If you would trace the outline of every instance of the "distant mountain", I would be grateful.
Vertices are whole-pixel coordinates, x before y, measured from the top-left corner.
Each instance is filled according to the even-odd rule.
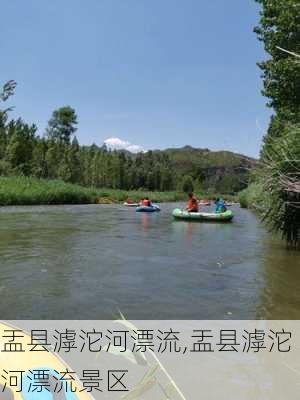
[[[228,151],[211,151],[207,149],[194,148],[190,146],[186,146],[181,148],[171,148],[164,150],[155,150],[154,153],[160,153],[168,155],[174,169],[179,176],[184,176],[189,175],[196,181],[200,181],[199,185],[205,190],[212,189],[223,193],[236,192],[247,186],[249,179],[250,172],[257,164],[257,160],[247,156]]]
[[[227,194],[231,193],[235,193],[247,187],[249,180],[251,170],[253,170],[257,164],[257,160],[247,156],[229,151],[212,151],[208,149],[195,148],[187,145],[181,148],[170,148],[163,150],[150,150],[144,153],[131,153],[127,150],[115,150],[115,153],[123,153],[125,158],[133,161],[132,165],[136,172],[140,177],[138,187],[152,187],[146,183],[154,179],[150,173],[158,169],[165,174],[168,170],[168,178],[170,182],[169,189],[181,189],[185,180],[192,181],[195,189],[210,192]],[[104,146],[101,150],[105,150]]]

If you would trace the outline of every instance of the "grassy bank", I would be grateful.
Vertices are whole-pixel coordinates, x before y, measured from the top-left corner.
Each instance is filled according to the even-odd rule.
[[[107,189],[87,188],[77,185],[70,184],[59,180],[46,180],[24,177],[0,177],[0,206],[19,205],[38,205],[73,204],[90,204],[123,203],[129,196],[134,202],[138,202],[143,197],[148,197],[154,202],[173,202],[187,199],[187,194],[180,192],[160,192],[136,191],[130,191]],[[202,198],[206,197],[212,199],[215,195],[206,195],[202,193],[198,193],[198,197]],[[237,200],[234,196],[225,196],[226,200],[231,201]]]
[[[252,183],[244,190],[239,193],[239,201],[242,208],[250,208],[258,210],[259,210],[264,206],[262,206],[265,202],[265,197],[266,197],[263,191],[262,185],[258,183]]]
[[[135,202],[147,196],[155,202],[164,202],[181,200],[186,197],[185,194],[176,192],[154,192],[132,191],[128,192],[119,190],[105,189],[87,188],[76,185],[70,184],[57,180],[42,180],[33,178],[21,177],[0,177],[0,206],[11,205],[34,205],[67,204],[88,204],[115,203],[124,202],[130,196]]]

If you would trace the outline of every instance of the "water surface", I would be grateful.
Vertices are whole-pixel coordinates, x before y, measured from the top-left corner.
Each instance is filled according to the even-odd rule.
[[[171,211],[177,204],[163,204],[161,213],[149,214],[137,213],[132,209],[117,205],[101,205],[34,207],[9,207],[0,209],[0,319],[112,319],[120,309],[130,319],[253,319],[257,318],[280,319],[300,319],[300,253],[285,250],[283,243],[270,237],[255,215],[249,211],[234,207],[235,221],[229,224],[197,223],[172,220]]]

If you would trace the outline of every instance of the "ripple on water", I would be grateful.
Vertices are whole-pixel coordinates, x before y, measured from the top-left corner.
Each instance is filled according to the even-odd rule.
[[[56,318],[59,309],[59,318],[112,318],[118,308],[130,318],[185,318],[196,319],[213,318],[299,318],[300,304],[299,286],[300,282],[299,253],[288,253],[282,244],[270,239],[255,215],[246,210],[234,207],[235,219],[232,224],[207,224],[172,221],[171,212],[177,204],[163,204],[161,213],[151,214],[138,214],[134,210],[112,205],[102,206],[13,207],[1,208],[0,241],[0,277],[3,284],[0,289],[5,298],[1,311],[3,318]]]

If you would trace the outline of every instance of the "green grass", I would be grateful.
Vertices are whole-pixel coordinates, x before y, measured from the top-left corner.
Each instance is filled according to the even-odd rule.
[[[26,177],[0,177],[0,206],[21,205],[47,205],[70,204],[94,204],[117,203],[123,203],[129,196],[134,202],[138,202],[142,197],[148,197],[154,202],[173,202],[187,199],[187,194],[180,192],[153,192],[140,190],[130,191],[108,189],[88,188],[63,182],[59,180],[48,180]],[[211,199],[218,195],[210,194],[198,193],[198,198],[207,198]],[[237,200],[233,196],[224,196],[227,201]]]
[[[0,177],[0,206],[15,205],[33,205],[78,204],[88,204],[115,203],[124,202],[130,196],[134,201],[138,201],[143,197],[149,197],[152,201],[157,202],[177,201],[185,198],[185,194],[177,192],[165,192],[127,191],[107,189],[87,188],[77,185],[70,184],[59,180],[46,180],[24,177]]]
[[[260,210],[265,199],[264,200],[265,194],[264,196],[262,185],[258,183],[252,183],[244,190],[239,193],[239,201],[242,208],[250,208]]]

